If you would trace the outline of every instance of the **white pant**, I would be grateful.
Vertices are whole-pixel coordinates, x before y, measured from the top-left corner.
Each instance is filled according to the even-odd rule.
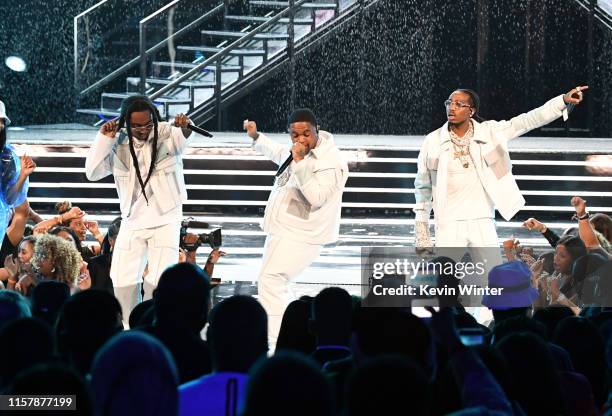
[[[283,314],[290,300],[289,285],[290,281],[297,276],[311,264],[320,254],[322,246],[304,243],[273,235],[268,235],[265,242],[262,267],[258,279],[258,298],[268,315],[268,335],[271,345],[275,344],[279,332]]]
[[[484,262],[485,276],[487,276],[492,268],[502,263],[501,247],[499,242],[494,218],[482,218],[471,220],[457,220],[438,224],[436,221],[435,233],[436,247],[465,247],[470,254],[473,262]],[[483,307],[470,307],[465,309],[469,312],[481,323],[491,319],[492,315],[489,310]],[[479,279],[475,279],[468,276],[463,280],[467,284],[475,284],[482,285],[488,283]],[[479,304],[481,299],[470,299],[470,304]],[[497,250],[482,250],[482,248],[497,248]],[[455,258],[454,260],[458,261],[461,259]]]
[[[177,263],[180,233],[180,223],[171,223],[159,227],[137,230],[132,230],[121,228],[117,237],[114,248],[110,274],[116,296],[121,304],[124,322],[127,322],[131,311],[142,299],[139,289],[143,281],[142,276],[145,268],[148,264],[148,273],[145,279],[145,299],[151,299],[152,291],[157,285],[160,275],[168,266]]]

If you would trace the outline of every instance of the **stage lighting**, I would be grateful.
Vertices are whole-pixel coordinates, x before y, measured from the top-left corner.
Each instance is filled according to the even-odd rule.
[[[18,56],[10,56],[5,59],[5,63],[7,67],[16,72],[22,72],[26,71],[27,67],[27,65],[24,59]]]

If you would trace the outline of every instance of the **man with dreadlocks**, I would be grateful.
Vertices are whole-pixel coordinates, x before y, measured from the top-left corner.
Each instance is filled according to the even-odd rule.
[[[136,95],[127,98],[122,102],[120,118],[103,124],[88,152],[86,160],[86,174],[88,179],[96,181],[113,174],[120,202],[122,221],[120,230],[115,243],[110,273],[115,295],[121,304],[124,322],[128,321],[130,312],[141,300],[142,275],[148,263],[148,272],[144,282],[145,299],[151,298],[160,276],[166,267],[177,262],[178,258],[182,204],[187,198],[183,174],[182,154],[187,145],[186,139],[192,132],[186,128],[190,122],[186,115],[180,114],[175,117],[174,125],[160,121],[160,113],[148,97]]]

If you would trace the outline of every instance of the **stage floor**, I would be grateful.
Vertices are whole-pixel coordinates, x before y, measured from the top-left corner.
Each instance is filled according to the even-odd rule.
[[[414,246],[414,220],[410,218],[384,218],[342,218],[339,243],[335,245],[326,247],[317,261],[296,279],[293,289],[296,296],[317,294],[323,287],[333,285],[343,286],[352,294],[360,295],[361,248],[365,246]],[[234,216],[212,215],[186,211],[185,216],[192,215],[196,220],[208,222],[211,228],[221,228],[224,242],[223,249],[227,254],[216,266],[214,274],[227,284],[220,291],[230,296],[235,290],[239,293],[249,293],[253,291],[252,283],[256,281],[261,262],[265,235],[259,226],[261,216]],[[9,142],[20,145],[50,145],[87,146],[93,141],[97,128],[78,124],[65,124],[50,126],[10,127]],[[588,152],[612,155],[612,138],[523,137],[509,142],[510,150],[515,152],[570,153],[583,153]],[[335,135],[335,142],[343,149],[382,149],[419,150],[424,136],[393,136]],[[531,233],[521,227],[521,222],[498,221],[498,231],[500,242],[511,237],[519,238],[525,246],[534,246],[541,252],[549,247],[547,241],[537,233]],[[240,132],[228,133],[223,131],[210,140],[195,134],[190,140],[190,147],[242,148],[250,147],[250,139]],[[99,221],[103,232],[117,213],[109,212],[89,212],[88,217]],[[575,224],[570,222],[571,215],[560,215],[559,219],[546,225],[558,233]],[[198,252],[198,262],[203,265],[210,249],[202,247]],[[287,140],[287,134],[274,134],[269,135],[279,141]],[[189,230],[198,233],[211,230]],[[42,212],[48,216],[52,212]],[[612,176],[609,170],[605,175]],[[612,164],[606,169],[612,169]]]

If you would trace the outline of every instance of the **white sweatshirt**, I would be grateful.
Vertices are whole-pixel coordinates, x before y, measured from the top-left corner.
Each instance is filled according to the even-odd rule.
[[[277,179],[268,199],[262,229],[267,233],[310,244],[320,245],[334,242],[338,239],[343,190],[348,178],[348,166],[341,153],[335,145],[331,133],[320,131],[317,146],[307,154],[303,160],[292,163],[281,177]],[[282,164],[290,154],[290,148],[279,144],[261,133],[253,145],[254,149],[262,153],[278,165]]]

